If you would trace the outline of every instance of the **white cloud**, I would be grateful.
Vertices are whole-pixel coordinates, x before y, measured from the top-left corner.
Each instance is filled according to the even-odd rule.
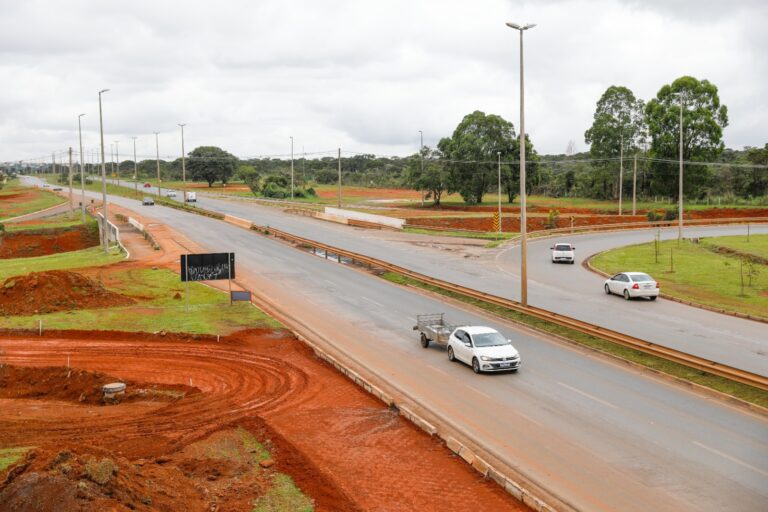
[[[180,145],[177,123],[186,122],[187,147],[214,144],[241,156],[288,153],[290,135],[309,152],[334,149],[408,155],[418,147],[418,130],[423,130],[428,145],[450,134],[463,115],[477,109],[501,115],[519,125],[518,34],[503,25],[505,21],[534,22],[539,26],[526,33],[526,128],[541,153],[563,152],[570,138],[584,150],[583,132],[590,126],[595,103],[608,85],[625,85],[646,101],[663,85],[685,74],[708,79],[718,86],[722,101],[729,107],[730,123],[724,134],[729,147],[766,143],[768,109],[764,96],[768,62],[759,52],[768,46],[764,24],[768,10],[760,0],[724,4],[716,1],[647,2],[614,0],[514,1],[488,0],[484,2],[391,0],[387,2],[241,0],[216,3],[138,0],[128,3],[31,1],[0,3],[0,160],[30,158],[76,146],[77,114],[84,112],[85,146],[96,147],[98,123],[97,90],[111,88],[104,98],[105,141],[121,140],[121,147],[130,148],[130,137],[137,135],[140,155],[154,155],[154,131],[161,131],[161,155],[178,156]]]

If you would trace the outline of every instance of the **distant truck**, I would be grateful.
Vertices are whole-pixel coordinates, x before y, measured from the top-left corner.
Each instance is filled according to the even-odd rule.
[[[196,202],[196,192],[187,192],[186,195],[186,201],[189,202]]]
[[[420,340],[423,348],[428,348],[431,341],[447,347],[447,354],[450,361],[459,361],[470,365],[475,373],[507,371],[517,372],[521,364],[521,356],[510,341],[493,328],[482,326],[457,326],[446,322],[443,313],[417,315],[417,322],[413,329],[420,332]]]

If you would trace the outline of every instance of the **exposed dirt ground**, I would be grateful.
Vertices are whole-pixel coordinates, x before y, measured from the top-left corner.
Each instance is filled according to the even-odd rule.
[[[106,289],[102,284],[79,273],[60,270],[52,270],[43,272],[34,272],[21,276],[8,277],[0,286],[0,315],[21,315],[40,314],[78,309],[87,309],[111,307],[133,304],[134,300]]]
[[[10,232],[0,235],[0,259],[41,256],[84,249],[98,245],[99,241],[98,231],[87,226],[73,226],[75,227],[43,229],[28,231]]]
[[[0,509],[34,510],[37,503],[45,510],[139,509],[143,510],[250,510],[252,500],[268,486],[270,471],[286,472],[316,504],[316,510],[524,510],[523,506],[491,482],[485,481],[452,453],[319,360],[304,344],[282,331],[250,331],[221,340],[108,333],[61,333],[55,338],[6,337],[0,340],[4,363],[16,366],[3,371],[0,410],[0,447],[33,446],[31,454],[0,477]],[[268,471],[255,472],[241,460],[210,460],[206,447],[239,426],[267,445],[275,463]],[[117,405],[102,405],[90,398],[99,385],[117,380],[128,381],[129,400]],[[152,389],[160,389],[143,400],[132,388]],[[91,474],[100,467],[107,482],[99,484]],[[73,369],[69,380],[64,375],[67,356]],[[23,367],[56,366],[41,373]],[[173,399],[156,399],[168,388]]]

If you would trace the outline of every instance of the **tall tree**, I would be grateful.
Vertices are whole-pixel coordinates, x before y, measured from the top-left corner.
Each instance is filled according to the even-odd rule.
[[[415,190],[427,192],[428,196],[432,198],[434,206],[440,206],[441,198],[447,187],[447,174],[444,163],[440,161],[442,154],[436,149],[425,146],[421,152],[410,158],[404,173],[404,182],[406,186]],[[423,159],[423,173],[422,170],[422,157]]]
[[[446,159],[448,174],[448,192],[459,192],[466,203],[473,204],[481,203],[484,195],[496,180],[497,167],[496,163],[498,150],[504,155],[513,154],[515,147],[515,131],[512,123],[496,115],[476,111],[465,116],[456,128],[450,138],[442,138],[437,147]]]
[[[195,149],[188,154],[187,169],[190,177],[196,181],[206,181],[210,188],[215,181],[221,181],[226,184],[238,168],[238,159],[229,153],[217,147],[209,146],[202,146]]]
[[[642,100],[636,98],[632,91],[626,87],[620,86],[610,86],[603,94],[597,103],[592,126],[585,133],[585,142],[590,145],[590,153],[593,158],[616,158],[622,155],[626,156],[637,150],[644,137],[646,131],[643,114],[644,104]],[[593,179],[597,188],[594,192],[599,197],[607,198],[614,195],[614,188],[615,178],[618,174],[618,165],[610,162],[596,164]]]
[[[679,156],[679,137],[681,100],[683,105],[683,160],[703,162],[716,160],[725,148],[722,139],[723,130],[728,124],[727,106],[720,104],[717,87],[707,80],[701,80],[688,76],[683,76],[659,90],[656,97],[647,103],[645,111],[651,143],[651,154],[656,158],[676,160]],[[673,164],[656,163],[652,170],[655,193],[674,195],[677,176]],[[687,166],[684,181],[685,193],[697,196],[701,194],[711,175],[707,166]]]
[[[768,171],[764,168],[752,168],[750,174],[750,180],[746,187],[746,194],[755,197],[766,195],[768,192]],[[766,143],[763,148],[752,147],[746,148],[747,153],[745,158],[752,164],[758,166],[764,166],[768,165],[768,143]]]

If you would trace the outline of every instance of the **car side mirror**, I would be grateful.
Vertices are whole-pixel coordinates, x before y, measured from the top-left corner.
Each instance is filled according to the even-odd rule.
[[[551,250],[554,250],[554,247],[550,247]]]
[[[471,348],[471,346],[472,346],[470,342],[465,342],[464,345],[469,348]]]
[[[574,250],[577,248],[573,247],[570,249]]]

